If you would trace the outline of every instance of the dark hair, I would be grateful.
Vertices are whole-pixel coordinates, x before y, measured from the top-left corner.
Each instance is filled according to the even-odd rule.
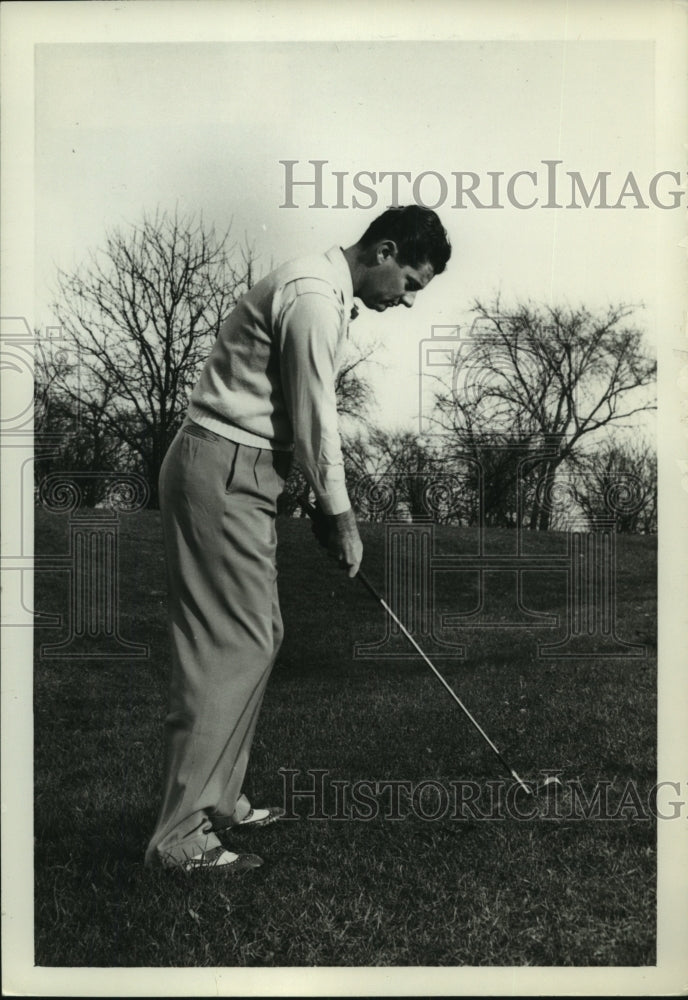
[[[399,263],[417,267],[427,261],[432,265],[434,274],[442,273],[451,255],[451,246],[446,231],[434,210],[415,205],[391,207],[373,221],[363,235],[360,241],[366,247],[384,240],[393,240],[397,245]]]

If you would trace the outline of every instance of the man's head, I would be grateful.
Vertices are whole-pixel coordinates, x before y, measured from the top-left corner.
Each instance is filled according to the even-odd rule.
[[[390,208],[373,221],[354,248],[348,253],[354,284],[354,293],[368,308],[383,311],[390,306],[403,304],[411,308],[417,292],[426,286],[434,275],[444,271],[451,252],[451,247],[445,230],[435,212],[417,205]]]

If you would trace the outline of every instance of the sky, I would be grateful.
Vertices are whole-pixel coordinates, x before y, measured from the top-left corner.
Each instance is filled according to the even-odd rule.
[[[371,372],[383,426],[417,426],[419,345],[435,326],[466,325],[474,298],[581,304],[597,309],[618,301],[639,305],[637,320],[647,331],[650,350],[656,337],[655,302],[661,283],[652,249],[667,213],[655,207],[608,210],[567,208],[566,171],[578,171],[589,188],[599,171],[609,171],[609,203],[614,203],[630,170],[647,200],[647,183],[658,169],[681,169],[676,163],[657,163],[655,141],[654,47],[652,41],[368,41],[40,44],[35,48],[35,279],[37,325],[51,323],[50,301],[57,266],[71,271],[112,227],[135,223],[157,207],[194,213],[254,245],[262,272],[291,257],[354,242],[371,220],[392,202],[390,181],[375,183],[376,205],[354,208],[351,175],[363,171],[435,172],[448,183],[446,201],[437,208],[454,248],[449,268],[420,293],[412,310],[397,308],[380,317],[363,309],[351,332],[358,344],[380,343]],[[518,209],[506,195],[506,181],[518,171],[535,171],[542,204],[546,172],[543,160],[561,160],[562,209]],[[501,172],[501,209],[456,206],[454,171],[479,175],[478,198],[490,202],[490,172]],[[295,208],[287,208],[285,160],[295,160],[294,179],[313,179],[312,159],[325,160],[324,208],[312,208],[312,189],[293,188]],[[440,181],[429,178],[417,190],[429,205],[437,201]],[[334,171],[346,172],[343,207],[337,210]],[[514,196],[526,204],[532,196],[531,180],[521,177]],[[402,179],[399,201],[413,200],[412,186]]]

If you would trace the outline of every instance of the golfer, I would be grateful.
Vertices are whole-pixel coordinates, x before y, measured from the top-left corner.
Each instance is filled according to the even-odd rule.
[[[175,868],[235,873],[263,863],[255,854],[235,854],[226,843],[233,827],[264,826],[282,815],[278,808],[254,808],[241,791],[265,688],[283,636],[276,584],[276,503],[295,457],[317,498],[320,516],[317,536],[353,578],[362,560],[362,546],[346,487],[337,421],[335,376],[350,321],[356,314],[355,297],[377,312],[402,304],[411,308],[417,293],[445,268],[452,249],[436,213],[415,205],[390,209],[377,218],[355,245],[286,263],[258,282],[239,302],[223,326],[191,396],[186,418],[166,454],[160,474],[160,498],[168,587],[168,623],[171,652],[169,712],[166,718],[163,799],[157,823],[146,853],[146,864]]]

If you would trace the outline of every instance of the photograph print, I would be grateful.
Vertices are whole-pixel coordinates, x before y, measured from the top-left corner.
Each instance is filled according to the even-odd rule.
[[[412,4],[399,25],[371,8],[334,6],[330,29],[313,34],[303,10],[260,17],[250,4],[190,5],[75,5],[74,26],[58,31],[51,11],[32,41],[32,300],[3,308],[2,353],[17,403],[3,414],[4,487],[17,516],[4,544],[4,652],[33,635],[33,669],[21,668],[31,733],[26,779],[33,788],[31,967],[7,982],[39,982],[49,996],[90,973],[94,996],[146,990],[132,970],[200,975],[165,987],[201,995],[216,972],[219,992],[378,992],[391,972],[404,992],[593,992],[653,992],[663,976],[681,857],[673,854],[686,816],[680,664],[681,516],[684,437],[678,417],[685,296],[685,122],[671,117],[680,83],[661,60],[687,25],[671,4],[631,3],[625,25],[601,14],[601,5],[530,4],[430,6],[425,26]]]

